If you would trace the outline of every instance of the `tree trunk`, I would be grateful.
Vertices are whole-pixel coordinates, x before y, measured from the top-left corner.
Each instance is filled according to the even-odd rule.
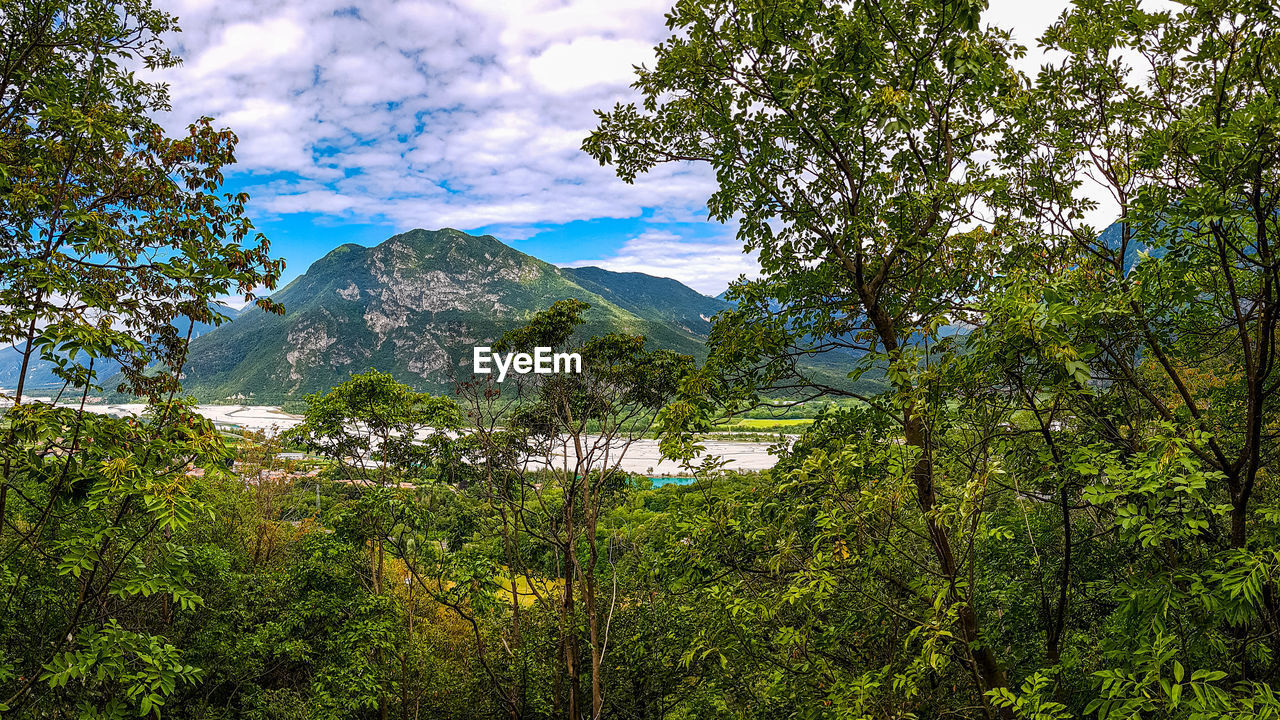
[[[598,720],[602,715],[603,704],[602,687],[602,653],[594,571],[598,558],[598,551],[596,545],[596,522],[595,513],[588,508],[586,535],[588,539],[589,555],[589,566],[582,572],[582,580],[584,587],[584,599],[588,620],[591,650],[592,672],[591,682],[592,694],[592,720]]]
[[[957,588],[958,570],[950,540],[944,528],[938,524],[932,514],[936,504],[932,460],[926,431],[920,419],[914,416],[915,406],[909,406],[904,412],[904,426],[907,445],[921,449],[921,456],[913,468],[912,475],[927,534],[939,564],[939,570],[948,583],[947,594],[947,605],[959,604],[958,627],[964,650],[972,659],[972,670],[980,693],[1007,685],[1007,680],[990,647],[981,637],[979,620],[972,605],[960,596]],[[1013,718],[1012,710],[1003,707],[999,712],[1001,718]],[[984,695],[983,704],[989,708]]]
[[[564,645],[564,659],[568,683],[568,701],[565,715],[568,720],[578,720],[578,706],[580,694],[580,681],[578,673],[577,642],[573,626],[574,620],[574,594],[573,590],[577,567],[574,537],[574,527],[573,516],[574,512],[573,491],[566,496],[563,516],[565,527],[563,590],[561,609],[561,633]]]

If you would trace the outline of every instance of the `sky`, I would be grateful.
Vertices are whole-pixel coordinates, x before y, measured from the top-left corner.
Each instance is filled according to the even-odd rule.
[[[371,246],[401,231],[447,227],[493,235],[517,249],[558,265],[589,265],[674,278],[705,294],[717,294],[740,275],[754,276],[758,266],[735,239],[735,227],[706,219],[705,200],[715,190],[714,175],[703,165],[664,165],[629,186],[578,148],[595,124],[594,110],[633,100],[633,66],[652,62],[654,46],[668,36],[663,18],[672,0],[370,0],[159,0],[157,4],[178,16],[182,32],[169,39],[184,64],[158,74],[170,87],[173,110],[161,119],[174,133],[204,114],[233,129],[240,139],[236,164],[227,175],[227,188],[251,194],[250,215],[286,263],[285,283],[336,246],[349,242]],[[1064,1],[992,0],[986,20],[1012,29],[1016,40],[1028,47],[1068,4]],[[1039,61],[1034,54],[1023,63],[1030,72]]]

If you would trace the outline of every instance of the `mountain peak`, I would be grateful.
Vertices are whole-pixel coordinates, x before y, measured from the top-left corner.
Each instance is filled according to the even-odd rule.
[[[199,397],[216,400],[251,391],[261,401],[280,401],[309,392],[322,391],[346,379],[350,372],[377,367],[422,390],[442,390],[470,372],[471,347],[492,341],[558,300],[576,298],[592,306],[580,331],[584,337],[614,332],[647,336],[656,346],[699,355],[710,326],[708,319],[725,306],[670,279],[598,269],[559,268],[510,247],[490,235],[472,235],[449,227],[436,230],[416,229],[393,236],[372,248],[349,244],[335,249],[272,297],[287,309],[284,317],[253,310],[195,342],[186,371],[185,387]]]
[[[370,249],[377,256],[396,256],[402,262],[426,262],[434,265],[441,263],[467,264],[502,261],[524,264],[530,262],[542,262],[510,247],[491,235],[474,235],[452,228],[429,230],[418,228],[391,237]]]

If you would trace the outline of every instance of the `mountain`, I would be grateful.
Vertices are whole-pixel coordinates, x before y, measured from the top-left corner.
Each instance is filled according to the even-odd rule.
[[[436,231],[416,230],[394,236],[373,248],[350,244],[336,248],[272,297],[287,309],[283,317],[252,308],[192,343],[183,387],[203,400],[220,400],[252,397],[255,402],[282,402],[326,389],[370,367],[393,373],[400,381],[422,390],[443,391],[470,374],[473,346],[485,345],[560,299],[577,298],[591,305],[580,333],[585,337],[613,331],[645,335],[655,346],[701,356],[712,316],[729,305],[699,294],[676,281],[635,273],[617,273],[597,268],[560,268],[506,246],[491,236],[473,236],[450,228]]]
[[[658,321],[705,338],[711,328],[711,320],[715,314],[732,306],[722,299],[705,296],[675,280],[634,272],[615,272],[592,266],[575,268],[563,268],[580,286],[641,317]]]
[[[1165,246],[1151,246],[1149,237],[1141,237],[1131,236],[1130,242],[1125,249],[1122,265],[1125,274],[1129,273],[1136,264],[1142,260],[1144,253],[1154,258],[1164,257],[1168,250]],[[1099,234],[1098,239],[1102,244],[1114,250],[1118,250],[1122,246],[1124,226],[1122,222],[1115,222],[1110,225]]]
[[[55,363],[41,359],[37,353],[28,363],[24,392],[45,393],[60,390],[65,382],[53,373]],[[23,361],[24,344],[19,346],[12,345],[0,347],[0,388],[12,389],[16,388]],[[101,386],[112,390],[120,379],[114,376],[120,371],[120,364],[114,360],[104,359],[96,362],[94,367]],[[213,330],[216,326],[198,322],[190,329],[194,339]],[[210,303],[209,310],[230,318],[236,315],[237,311],[222,305]],[[175,320],[173,324],[183,336],[188,330],[190,321]],[[78,362],[87,363],[86,357],[80,354]]]

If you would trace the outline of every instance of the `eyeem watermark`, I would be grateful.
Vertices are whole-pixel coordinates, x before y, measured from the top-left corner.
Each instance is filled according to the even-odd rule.
[[[510,370],[520,374],[553,374],[569,373],[580,374],[582,361],[579,353],[553,353],[551,347],[536,347],[533,354],[525,353],[492,353],[489,346],[478,346],[473,348],[473,371],[478,374],[491,374],[495,367],[498,373],[497,382],[502,382]]]

